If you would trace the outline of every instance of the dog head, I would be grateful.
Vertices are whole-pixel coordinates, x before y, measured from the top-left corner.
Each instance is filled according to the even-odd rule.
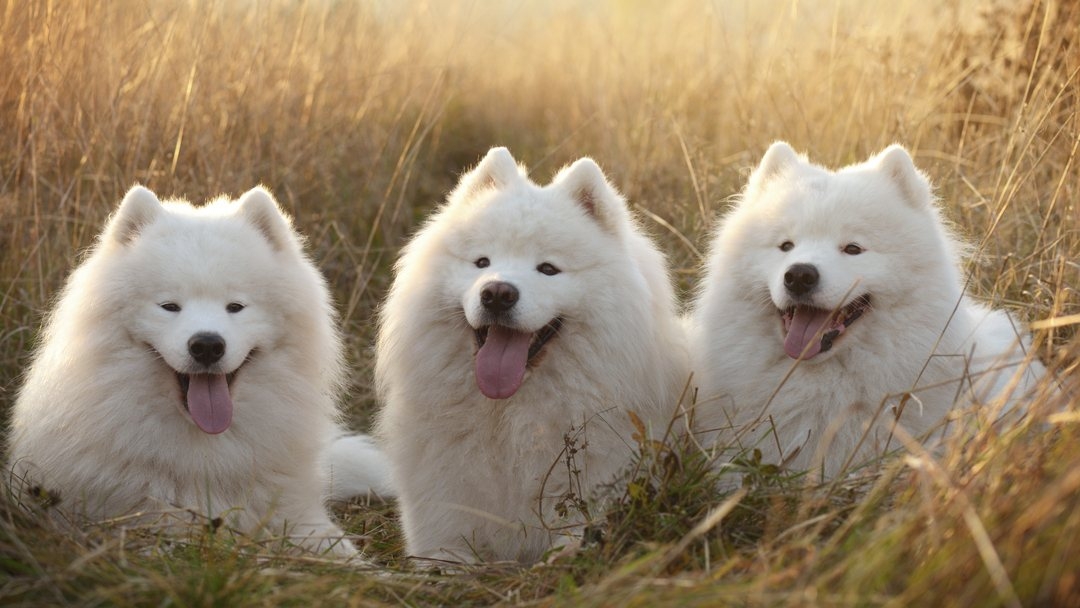
[[[115,267],[107,287],[121,303],[123,320],[132,340],[146,347],[175,378],[178,406],[202,430],[213,435],[227,430],[233,418],[232,384],[260,348],[270,347],[289,324],[278,302],[290,296],[282,293],[280,275],[291,272],[278,261],[299,256],[300,246],[291,225],[267,191],[256,187],[236,201],[219,200],[201,208],[174,201],[163,203],[150,191],[138,186],[129,191],[103,233],[99,247],[115,250],[107,254]]]
[[[935,283],[944,266],[953,266],[952,256],[933,202],[930,185],[902,147],[894,145],[866,161],[834,172],[809,163],[784,142],[773,143],[750,179],[738,205],[726,221],[720,241],[729,259],[740,260],[731,270],[752,293],[768,292],[769,309],[785,352],[790,357],[818,361],[827,359],[837,345],[862,333],[872,333],[889,311],[924,290],[924,283]]]
[[[472,334],[475,345],[475,381],[482,394],[493,399],[508,399],[520,388],[528,370],[540,366],[544,356],[557,356],[559,337],[598,312],[625,305],[615,301],[619,293],[606,287],[614,280],[624,280],[613,268],[626,266],[625,236],[630,220],[625,203],[592,159],[581,159],[559,172],[550,184],[542,187],[530,181],[505,148],[494,148],[464,177],[427,230],[439,233],[441,252],[447,262],[440,291],[447,296],[444,305],[461,311],[464,318],[463,330]]]

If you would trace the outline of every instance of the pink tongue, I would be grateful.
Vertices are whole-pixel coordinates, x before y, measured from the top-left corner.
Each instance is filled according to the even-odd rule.
[[[188,410],[193,420],[200,429],[209,434],[217,434],[226,430],[231,422],[233,407],[225,374],[191,374],[189,378],[187,397]]]
[[[476,356],[476,382],[482,394],[491,399],[507,399],[519,389],[525,374],[532,335],[528,333],[515,331],[501,326],[493,325],[489,328],[486,340]]]
[[[805,359],[811,359],[821,351],[821,337],[825,333],[824,327],[833,315],[831,311],[808,308],[797,307],[793,313],[784,344],[784,348],[787,355],[792,358],[799,358],[800,354]]]

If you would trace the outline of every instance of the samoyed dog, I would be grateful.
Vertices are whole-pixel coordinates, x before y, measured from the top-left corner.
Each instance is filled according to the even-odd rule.
[[[989,401],[1004,391],[1021,392],[1035,383],[1042,367],[1026,355],[1026,336],[1005,312],[991,310],[965,296],[959,243],[950,233],[935,204],[929,183],[902,146],[893,145],[865,162],[833,172],[808,162],[784,142],[770,146],[733,210],[724,218],[712,243],[703,281],[690,317],[690,347],[699,390],[695,413],[698,425],[719,447],[760,449],[765,461],[831,476],[901,446],[896,425],[913,438],[940,428],[953,406]]]
[[[199,209],[179,200],[162,203],[151,191],[137,186],[128,192],[88,257],[70,277],[44,329],[42,340],[14,407],[9,443],[12,478],[25,487],[57,497],[66,516],[93,521],[126,516],[149,525],[170,525],[177,514],[198,514],[247,532],[286,533],[293,543],[309,550],[347,556],[356,550],[324,508],[325,497],[386,489],[387,464],[364,436],[344,436],[338,425],[337,399],[344,374],[342,351],[326,283],[303,251],[301,240],[266,189],[254,188],[236,201],[219,199]],[[327,451],[337,454],[335,463],[327,460]]]
[[[396,277],[381,311],[376,364],[377,389],[384,403],[376,427],[391,466],[408,553],[413,557],[464,562],[500,560],[528,563],[540,559],[546,550],[570,542],[586,519],[587,502],[628,467],[642,437],[634,437],[638,421],[650,436],[662,436],[676,411],[689,364],[664,257],[632,219],[625,203],[592,159],[579,159],[542,187],[530,181],[505,148],[495,148],[470,172],[404,250],[396,266]]]

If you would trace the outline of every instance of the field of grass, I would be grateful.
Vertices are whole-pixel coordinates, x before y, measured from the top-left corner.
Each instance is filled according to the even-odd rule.
[[[200,201],[266,184],[295,216],[335,293],[348,339],[352,374],[346,406],[353,428],[365,429],[376,406],[371,385],[373,318],[397,250],[463,171],[493,145],[507,145],[540,181],[579,156],[593,156],[638,210],[673,261],[683,294],[694,284],[708,229],[770,142],[783,138],[828,166],[858,161],[892,142],[904,143],[934,182],[949,216],[974,246],[971,291],[1033,324],[1038,355],[1067,386],[1032,399],[1029,417],[1011,426],[968,428],[942,454],[899,457],[867,479],[814,487],[767,470],[734,495],[713,492],[700,458],[677,445],[641,458],[635,494],[623,497],[580,551],[532,568],[492,565],[453,575],[409,571],[391,505],[352,505],[338,510],[374,564],[363,568],[275,554],[262,543],[220,532],[162,539],[118,522],[79,532],[61,532],[5,497],[0,500],[0,605],[136,605],[197,606],[425,604],[654,605],[1080,605],[1080,403],[1076,396],[1080,265],[1080,2],[1039,0],[1020,3],[896,0],[887,5],[850,0],[738,2],[607,0],[408,2],[169,0],[0,0],[0,416],[6,421],[45,309],[128,186],[140,181],[161,195]]]

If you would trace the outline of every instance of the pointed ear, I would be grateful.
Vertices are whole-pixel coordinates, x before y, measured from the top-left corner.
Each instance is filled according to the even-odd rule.
[[[624,221],[627,215],[626,203],[619,194],[611,185],[597,163],[590,158],[582,158],[560,171],[552,181],[552,185],[561,189],[590,216],[611,233],[616,233]]]
[[[749,186],[755,189],[759,188],[772,179],[784,173],[801,162],[800,156],[789,144],[783,141],[776,141],[768,148],[759,164],[750,176]]]
[[[485,156],[476,167],[461,177],[453,194],[468,198],[484,190],[489,189],[501,190],[523,179],[523,171],[518,165],[506,147],[497,147],[489,150]]]
[[[897,144],[893,144],[876,156],[873,160],[877,167],[882,172],[897,186],[905,200],[913,207],[920,208],[928,206],[932,201],[931,189],[928,179],[916,168],[912,159],[906,149]]]
[[[241,196],[237,203],[239,207],[239,214],[258,229],[265,237],[275,250],[283,250],[295,244],[291,222],[280,209],[270,193],[260,185],[250,190]]]
[[[110,220],[104,232],[104,238],[120,244],[127,244],[134,240],[142,229],[154,221],[163,211],[163,207],[157,196],[147,188],[137,185],[129,190]]]

